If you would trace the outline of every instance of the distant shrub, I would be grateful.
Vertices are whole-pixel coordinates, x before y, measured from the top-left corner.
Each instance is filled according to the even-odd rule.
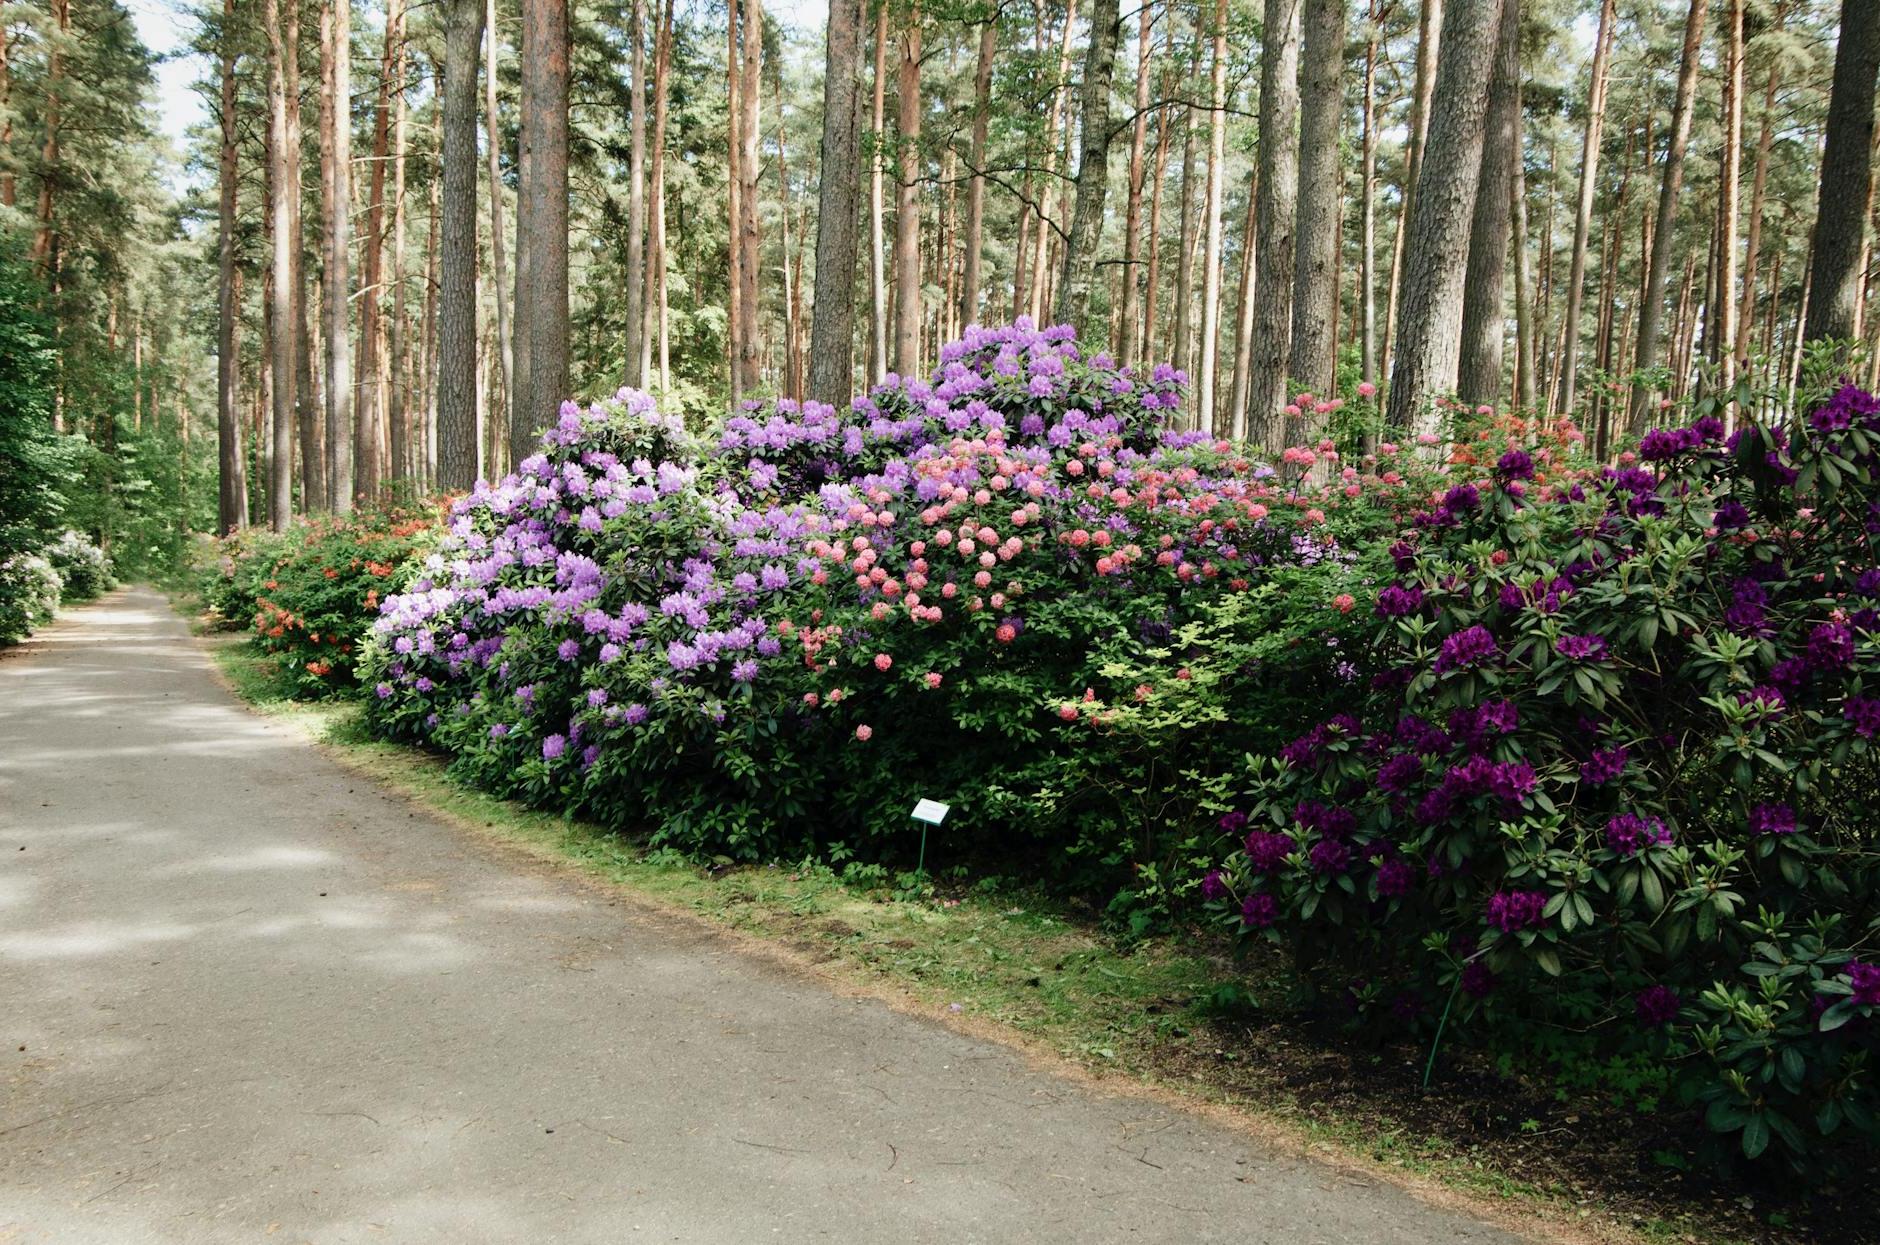
[[[68,603],[90,600],[115,586],[109,559],[102,549],[83,533],[68,529],[45,550],[45,556],[60,576],[63,600]]]
[[[407,561],[431,546],[435,525],[432,516],[417,511],[377,510],[301,522],[285,533],[244,533],[227,539],[206,586],[208,602],[226,618],[244,613],[260,650],[276,656],[301,695],[321,695],[351,684],[356,650],[385,595]]]
[[[38,554],[19,553],[0,561],[0,644],[16,643],[53,618],[61,602],[61,585],[58,573],[46,558]]]

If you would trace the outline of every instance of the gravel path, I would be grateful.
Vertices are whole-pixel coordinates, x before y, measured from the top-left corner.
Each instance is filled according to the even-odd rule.
[[[410,1242],[1160,1242],[1313,1243],[1513,1242],[1503,1231],[1329,1166],[1267,1152],[1246,1136],[1138,1098],[1106,1095],[1031,1067],[1013,1052],[830,990],[737,952],[729,941],[610,900],[603,889],[520,863],[335,765],[288,728],[240,708],[160,595],[136,588],[75,612],[0,665],[0,1243]]]

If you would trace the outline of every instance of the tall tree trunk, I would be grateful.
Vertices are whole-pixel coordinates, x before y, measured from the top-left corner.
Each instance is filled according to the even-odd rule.
[[[1614,20],[1614,0],[1603,0],[1592,68],[1587,121],[1583,144],[1575,232],[1569,271],[1560,370],[1562,393],[1560,410],[1571,417],[1575,405],[1580,328],[1585,275],[1596,190]]]
[[[297,193],[297,153],[289,146],[287,93],[288,33],[281,20],[279,0],[263,0],[263,25],[267,38],[269,130],[268,135],[268,181],[271,258],[267,333],[272,404],[268,483],[268,518],[271,529],[284,531],[292,520],[294,422],[297,378],[295,362],[296,310],[293,298],[293,253],[298,245],[290,202]]]
[[[1248,395],[1254,319],[1255,261],[1258,250],[1258,229],[1257,210],[1259,198],[1257,185],[1249,184],[1244,216],[1235,327],[1235,352],[1229,404],[1231,435],[1237,439],[1246,438],[1248,421]]]
[[[1073,212],[1053,318],[1074,326],[1086,344],[1099,338],[1098,326],[1089,320],[1090,299],[1102,229],[1104,202],[1109,179],[1110,93],[1119,28],[1118,0],[1095,0],[1090,12],[1091,30],[1083,72],[1080,132],[1080,151]]]
[[[741,69],[741,0],[727,0],[727,138],[728,152],[727,175],[727,364],[732,410],[740,409],[743,398],[742,341],[744,320],[741,309],[744,253],[741,235],[743,215],[742,203],[744,191],[742,130],[744,115],[740,101],[743,79]]]
[[[1641,299],[1633,366],[1640,375],[1658,363],[1660,324],[1671,264],[1677,201],[1681,191],[1685,159],[1691,131],[1696,82],[1708,9],[1708,0],[1690,0],[1684,31],[1682,50],[1670,134],[1668,138],[1647,266],[1646,287]],[[1633,383],[1628,404],[1628,432],[1635,436],[1643,432],[1654,408],[1651,387],[1640,380]]]
[[[1295,277],[1288,370],[1293,383],[1321,398],[1330,397],[1335,386],[1338,243],[1344,181],[1339,126],[1344,106],[1342,77],[1348,0],[1305,0],[1302,60],[1300,64],[1300,116]],[[1306,414],[1294,441],[1314,444],[1323,434],[1323,417]]]
[[[42,127],[44,131],[36,213],[37,226],[30,258],[48,275],[47,284],[52,285],[52,276],[58,267],[56,195],[62,178],[61,145],[62,108],[65,92],[65,51],[71,28],[70,0],[48,0],[48,10],[53,29],[47,44]],[[6,31],[0,26],[0,39]]]
[[[921,108],[920,95],[921,15],[917,0],[908,13],[901,40],[897,83],[898,173],[894,247],[895,289],[894,369],[904,377],[915,377],[919,371],[919,341],[921,300],[919,251],[920,221],[919,189]]]
[[[515,307],[518,320],[527,322],[527,373],[519,377],[510,423],[511,460],[518,465],[534,451],[539,431],[553,422],[568,388],[569,311],[568,300],[568,163],[569,40],[567,0],[522,0],[520,148],[523,152],[518,210],[518,232],[526,235],[527,274]],[[469,134],[474,143],[474,76],[470,83]],[[465,346],[473,355],[475,342],[473,322]],[[474,214],[474,171],[468,192]],[[474,384],[474,366],[465,370]],[[474,169],[474,148],[467,156]]]
[[[1168,161],[1172,109],[1165,107],[1158,112],[1154,179],[1150,202],[1146,273],[1144,279],[1142,325],[1139,345],[1132,343],[1132,353],[1125,359],[1147,367],[1155,355],[1159,322],[1161,249],[1161,218]]]
[[[762,384],[759,336],[759,281],[761,257],[758,187],[761,164],[759,150],[760,118],[759,108],[763,40],[761,0],[744,0],[741,32],[743,55],[739,102],[744,114],[739,133],[743,146],[739,168],[744,182],[741,187],[739,236],[743,251],[740,266],[739,314],[741,319],[739,366],[743,391],[747,394]]]
[[[862,0],[832,0],[826,30],[826,61],[812,326],[808,386],[810,399],[834,405],[841,405],[853,389],[854,298],[859,198],[859,130]],[[984,119],[977,123],[978,149],[975,171],[983,157]]]
[[[1258,253],[1256,257],[1254,347],[1250,360],[1248,407],[1249,436],[1268,449],[1278,448],[1288,433],[1282,418],[1293,321],[1292,305],[1298,256],[1296,237],[1299,184],[1298,83],[1301,0],[1266,0],[1259,113],[1258,202]]]
[[[1877,76],[1880,72],[1880,6],[1869,0],[1843,0],[1821,169],[1818,209],[1809,279],[1812,294],[1802,336],[1806,340],[1852,338],[1860,276],[1858,261],[1866,228],[1864,206],[1869,179]]]
[[[648,341],[657,333],[660,384],[663,390],[671,387],[668,333],[668,311],[666,285],[667,240],[665,216],[665,167],[666,137],[669,112],[669,88],[674,0],[665,0],[657,35],[654,66],[654,114],[651,211],[652,249],[648,267],[649,293],[647,299],[648,327],[645,334]],[[648,346],[643,343],[643,354],[650,354]]]
[[[1733,383],[1737,372],[1736,337],[1737,263],[1744,76],[1744,0],[1729,0],[1725,45],[1725,81],[1723,154],[1720,163],[1718,218],[1720,273],[1714,310],[1717,322],[1716,341],[1722,382],[1726,388]]]
[[[300,78],[300,23],[298,6],[290,5],[283,11],[284,79],[286,98],[287,147],[294,165],[291,170],[290,231],[292,239],[290,295],[295,307],[290,321],[294,331],[295,406],[301,459],[302,511],[312,512],[325,506],[326,483],[322,399],[314,378],[315,343],[312,320],[316,319],[315,306],[309,302],[300,181],[300,162],[303,149]]]
[[[1197,383],[1198,427],[1211,428],[1217,437],[1232,433],[1231,424],[1224,428],[1221,423],[1221,411],[1215,395],[1218,367],[1222,251],[1223,247],[1222,208],[1225,156],[1225,96],[1227,0],[1217,0],[1213,25],[1210,78],[1210,141],[1206,199],[1201,336]]]
[[[1443,0],[1422,0],[1418,14],[1418,36],[1412,90],[1410,126],[1401,212],[1397,236],[1399,243],[1393,262],[1387,329],[1387,335],[1395,322],[1401,275],[1402,240],[1405,236],[1403,225],[1412,215],[1430,127],[1432,98],[1438,69],[1443,31]],[[1387,349],[1385,367],[1390,367]]]
[[[1398,345],[1389,394],[1388,424],[1423,434],[1439,434],[1432,403],[1437,395],[1454,389],[1459,361],[1461,304],[1467,241],[1479,179],[1488,91],[1498,33],[1501,0],[1449,0],[1442,32],[1443,54],[1432,101],[1425,165],[1451,171],[1449,176],[1431,180],[1419,192],[1407,230],[1403,297],[1399,308]]]
[[[421,457],[413,443],[407,372],[406,239],[406,202],[408,135],[408,106],[403,84],[408,63],[405,43],[401,37],[399,58],[395,61],[392,135],[393,188],[392,233],[393,252],[391,270],[392,310],[386,355],[390,373],[383,386],[393,449],[392,475],[412,479],[420,493],[430,486],[422,470]]]
[[[985,175],[990,109],[990,88],[998,38],[998,18],[996,12],[981,24],[974,82],[974,107],[969,160],[970,170],[959,314],[962,327],[980,322],[979,308],[982,266]]]
[[[1139,330],[1141,297],[1139,293],[1142,234],[1142,206],[1146,177],[1145,157],[1149,114],[1151,55],[1151,40],[1154,6],[1149,0],[1142,0],[1139,16],[1134,113],[1127,179],[1127,201],[1125,211],[1125,239],[1118,329],[1113,349],[1120,360],[1127,362],[1134,360]]]
[[[1532,302],[1533,290],[1529,259],[1528,207],[1524,161],[1521,148],[1521,120],[1520,87],[1516,82],[1516,147],[1509,190],[1511,198],[1513,275],[1516,328],[1515,401],[1521,411],[1532,411],[1536,404],[1536,315]]]
[[[871,180],[870,205],[871,351],[869,385],[879,381],[888,371],[888,302],[884,253],[885,241],[884,165],[886,153],[885,115],[886,57],[888,43],[887,0],[876,0],[875,54],[873,68]]]
[[[1077,0],[1067,0],[1054,87],[1046,123],[1045,144],[1047,172],[1038,195],[1037,216],[1037,234],[1031,256],[1029,282],[1030,292],[1025,311],[1035,318],[1042,318],[1048,305],[1047,284],[1052,243],[1052,217],[1049,209],[1053,190],[1059,181],[1066,156],[1061,154],[1057,138],[1068,104],[1070,54],[1077,10]]]
[[[484,57],[484,83],[483,98],[487,173],[490,189],[490,216],[492,296],[497,328],[498,355],[496,360],[499,396],[506,407],[513,407],[514,342],[510,288],[506,278],[506,236],[501,158],[502,149],[498,92],[498,57],[500,34],[495,0],[486,0],[484,21],[487,29]]]
[[[239,330],[240,322],[236,235],[239,179],[235,19],[236,0],[224,0],[219,38],[221,65],[218,248],[218,337],[217,341],[218,421],[218,533],[226,535],[243,526],[246,519],[246,482],[241,437]],[[0,44],[4,44],[6,32],[0,27]]]
[[[636,388],[644,385],[643,359],[646,244],[646,170],[647,122],[646,115],[645,0],[630,0],[629,15],[631,116],[629,145],[626,300],[626,385]]]
[[[1505,277],[1512,199],[1509,189],[1519,157],[1520,54],[1519,49],[1520,0],[1503,0],[1494,67],[1491,79],[1480,178],[1475,204],[1465,280],[1458,396],[1467,404],[1500,405],[1505,329]]]
[[[1376,236],[1376,97],[1378,49],[1378,0],[1368,0],[1364,75],[1362,95],[1361,148],[1361,236],[1359,310],[1360,354],[1360,380],[1375,384],[1378,378],[1375,290]]]
[[[350,0],[327,0],[322,13],[323,94],[322,103],[322,160],[328,171],[322,180],[325,193],[323,334],[326,340],[325,409],[327,452],[326,501],[337,514],[349,512],[353,499],[370,501],[379,491],[377,431],[361,404],[356,407],[351,353],[350,246],[351,225]],[[316,457],[303,448],[304,461]],[[369,219],[368,232],[379,222]]]
[[[442,182],[438,231],[436,419],[439,487],[448,492],[473,488],[478,474],[477,263],[477,72],[485,9],[484,0],[448,0],[445,16],[445,57],[441,90],[442,127]],[[517,393],[516,419],[529,418],[534,406]],[[519,221],[528,221],[528,211],[519,211]]]
[[[1186,374],[1191,368],[1193,293],[1192,277],[1198,219],[1195,212],[1195,143],[1196,129],[1192,107],[1180,104],[1183,130],[1182,167],[1182,187],[1177,206],[1181,217],[1178,243],[1176,287],[1171,329],[1173,340],[1173,366]]]
[[[1736,353],[1739,359],[1747,360],[1755,327],[1757,298],[1756,289],[1762,240],[1762,221],[1774,133],[1774,106],[1781,79],[1780,57],[1772,59],[1767,75],[1760,120],[1755,166],[1753,175],[1742,281],[1743,294],[1739,305]],[[1779,30],[1782,23],[1782,9],[1777,7],[1774,26]]]
[[[385,201],[393,112],[402,105],[403,39],[403,8],[401,0],[388,0],[378,88],[375,104],[372,161],[368,179],[367,218],[362,245],[362,268],[360,292],[360,352],[356,442],[362,447],[368,438],[376,446],[382,424],[391,431],[392,450],[388,464],[380,464],[382,478],[397,479],[406,473],[403,442],[394,420],[389,420],[384,342],[385,330],[383,313]],[[362,448],[360,462],[362,484],[367,466]],[[330,462],[339,456],[330,450]]]
[[[0,152],[10,152],[13,143],[14,127],[11,106],[11,75],[9,61],[9,34],[5,21],[0,19]],[[9,164],[0,168],[0,206],[11,208],[16,206],[17,194],[17,175]],[[225,7],[222,36],[225,41],[232,37],[228,32],[232,23],[232,16]]]

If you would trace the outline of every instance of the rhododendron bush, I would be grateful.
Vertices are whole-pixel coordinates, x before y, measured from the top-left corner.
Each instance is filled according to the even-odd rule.
[[[912,857],[911,804],[924,795],[955,806],[940,852],[993,851],[1109,886],[1170,852],[1163,830],[1215,805],[1248,748],[1279,744],[1286,724],[1350,685],[1356,671],[1336,640],[1365,575],[1349,549],[1354,532],[1380,530],[1416,488],[1340,466],[1329,444],[1275,470],[1224,443],[1166,431],[1185,384],[1170,368],[1144,376],[1080,350],[1069,329],[972,330],[927,382],[896,377],[846,410],[781,402],[745,410],[702,439],[631,390],[586,408],[570,405],[517,473],[456,503],[444,543],[384,605],[366,661],[372,718],[382,731],[442,747],[466,779],[687,847],[749,858],[838,840]],[[1183,636],[1233,599],[1245,624],[1295,648],[1284,661],[1247,662],[1225,687],[1210,663],[1197,683]],[[1143,705],[1171,705],[1182,750],[1144,746]],[[1299,477],[1315,468],[1329,484],[1302,489]]]
[[[357,650],[402,566],[435,539],[435,516],[402,510],[365,510],[351,515],[309,520],[282,533],[247,531],[224,540],[204,586],[205,601],[231,624],[250,627],[258,647],[278,660],[300,694],[317,696],[351,685]]]
[[[1474,459],[1388,550],[1395,571],[1361,597],[1372,624],[1364,694],[1330,704],[1272,759],[1255,762],[1244,794],[1219,820],[1241,845],[1202,885],[1220,919],[1249,938],[1278,940],[1295,951],[1307,976],[1369,1015],[1431,1040],[1516,1019],[1586,1035],[1602,1052],[1670,1059],[1671,1085],[1751,1159],[1771,1149],[1799,1164],[1828,1138],[1872,1131],[1875,1091],[1869,1066],[1880,1008],[1880,927],[1873,813],[1880,791],[1875,736],[1880,730],[1879,402],[1843,387],[1794,429],[1744,422],[1726,437],[1723,405],[1708,402],[1690,427],[1657,431],[1599,475],[1539,482],[1529,444],[1499,444]]]

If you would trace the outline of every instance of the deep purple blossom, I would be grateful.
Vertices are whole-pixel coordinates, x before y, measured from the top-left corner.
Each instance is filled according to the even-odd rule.
[[[1793,808],[1786,803],[1760,803],[1750,809],[1748,815],[1748,827],[1751,835],[1783,835],[1795,833],[1798,828],[1797,816]]]
[[[1542,922],[1542,914],[1547,901],[1544,893],[1538,891],[1516,890],[1495,892],[1489,899],[1486,910],[1486,919],[1490,925],[1504,932],[1513,932],[1534,927]]]
[[[1670,987],[1662,984],[1656,984],[1640,990],[1634,996],[1635,1013],[1638,1023],[1649,1028],[1662,1027],[1675,1021],[1682,1006],[1682,1001],[1677,992]]]
[[[1444,640],[1434,668],[1438,673],[1481,665],[1500,655],[1499,646],[1487,628],[1477,624],[1451,635]]]
[[[1241,914],[1243,925],[1252,928],[1267,928],[1274,924],[1278,915],[1278,905],[1273,896],[1262,892],[1253,892],[1246,896],[1242,904]]]
[[[1630,813],[1621,813],[1609,819],[1605,833],[1606,845],[1621,857],[1630,857],[1647,848],[1671,843],[1673,834],[1660,817]]]

